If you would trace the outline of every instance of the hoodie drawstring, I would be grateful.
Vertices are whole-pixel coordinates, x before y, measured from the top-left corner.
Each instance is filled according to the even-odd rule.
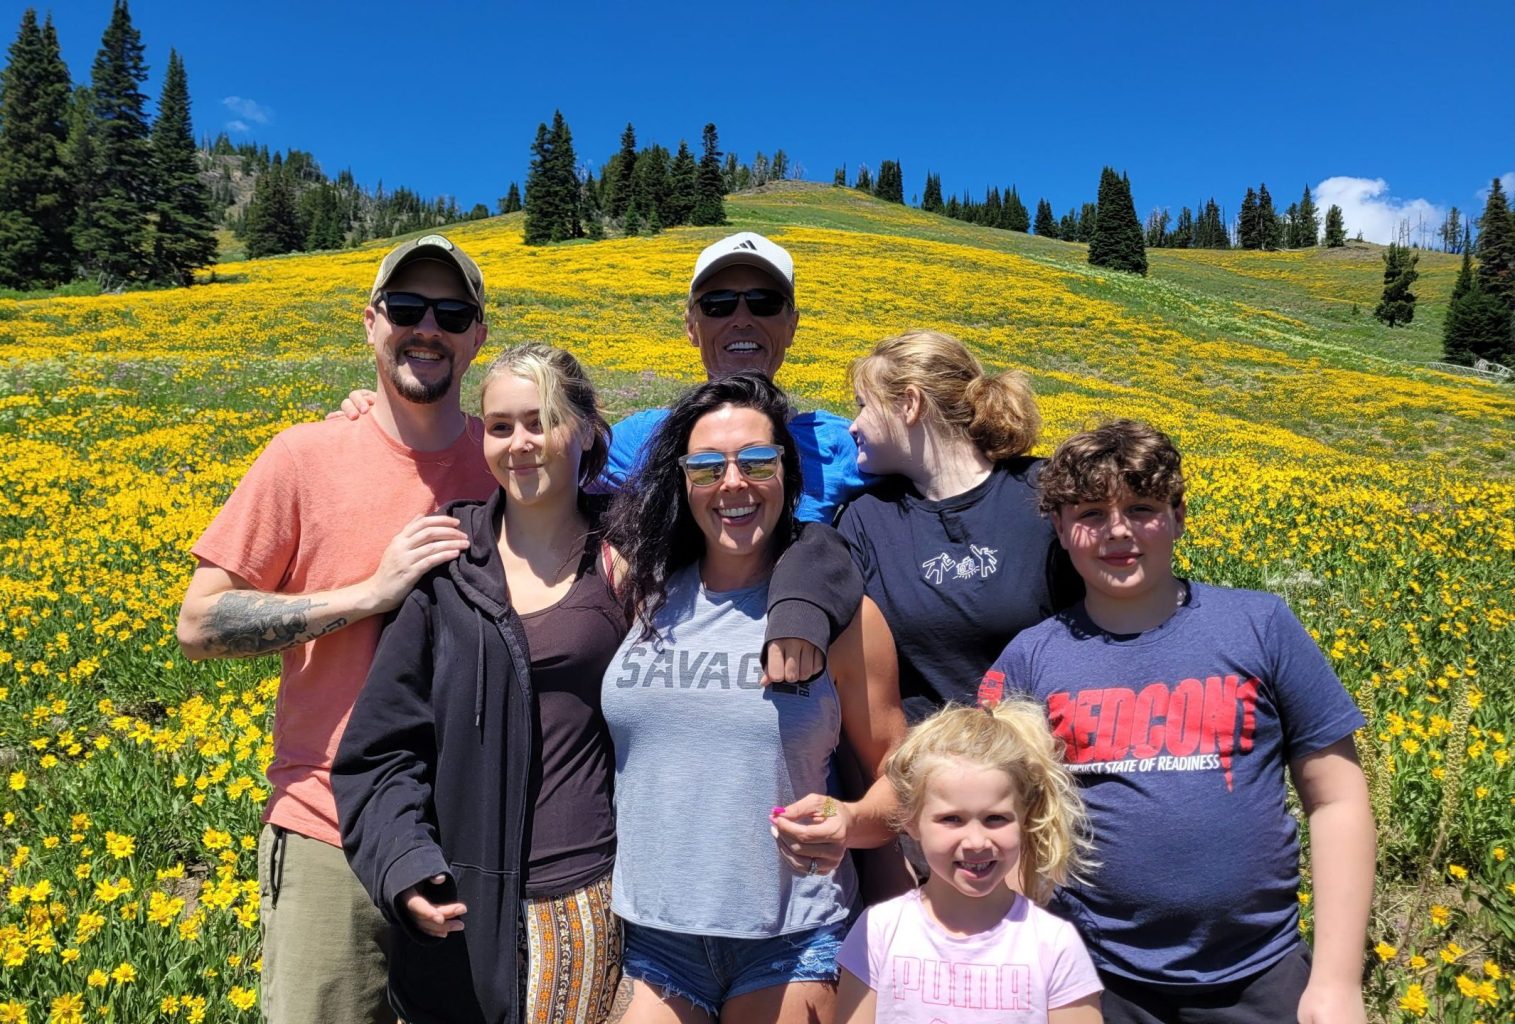
[[[482,614],[478,607],[473,607],[477,630],[475,698],[474,704],[475,724],[482,738],[482,714],[484,703],[484,697],[485,677],[484,673],[485,643],[485,628]]]

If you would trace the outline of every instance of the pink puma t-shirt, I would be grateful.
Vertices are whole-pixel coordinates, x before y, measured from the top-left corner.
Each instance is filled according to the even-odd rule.
[[[877,993],[875,1022],[886,1024],[1046,1024],[1049,1010],[1061,1008],[1102,990],[1096,971],[1074,927],[1018,895],[1008,915],[991,930],[968,936],[949,935],[929,914],[916,890],[866,909],[843,943],[837,962]]]
[[[355,421],[339,419],[290,427],[270,441],[192,550],[196,556],[243,578],[259,590],[294,595],[355,584],[374,573],[389,542],[415,516],[434,513],[451,500],[486,498],[498,486],[482,456],[482,425],[475,418],[449,448],[429,453],[408,448],[386,434],[372,414]],[[371,616],[281,652],[282,668],[273,729],[274,758],[267,771],[272,790],[263,820],[329,844],[341,845],[329,771],[343,730],[376,651],[384,616]]]

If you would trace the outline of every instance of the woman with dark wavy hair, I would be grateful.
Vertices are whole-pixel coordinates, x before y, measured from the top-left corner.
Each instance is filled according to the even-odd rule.
[[[833,754],[844,735],[872,777],[903,730],[892,641],[876,607],[868,599],[830,650],[827,671],[805,684],[762,685],[759,651],[773,566],[794,539],[801,478],[785,395],[761,374],[743,372],[698,385],[680,397],[650,443],[643,468],[613,505],[608,533],[628,564],[624,583],[637,621],[606,671],[600,702],[615,745],[618,849],[612,887],[614,908],[626,923],[625,974],[634,980],[628,1024],[708,1021],[718,1015],[723,1024],[829,1021],[835,1009],[836,953],[856,892],[856,878],[847,850],[879,846],[893,837],[887,818],[895,800],[886,782],[878,782],[856,803],[825,796]]]

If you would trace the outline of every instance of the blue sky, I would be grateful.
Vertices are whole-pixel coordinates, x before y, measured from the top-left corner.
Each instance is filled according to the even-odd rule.
[[[1345,207],[1349,231],[1384,240],[1400,218],[1439,220],[1448,206],[1478,210],[1492,176],[1515,185],[1515,120],[1511,116],[1515,3],[1481,2],[1069,4],[935,3],[596,4],[401,2],[134,0],[130,11],[146,46],[154,99],[172,46],[186,59],[197,131],[312,151],[329,174],[347,166],[366,186],[382,182],[492,206],[511,180],[524,181],[535,125],[563,109],[581,162],[599,166],[615,149],[626,121],[634,122],[640,142],[697,143],[704,122],[717,123],[722,146],[743,158],[782,147],[811,180],[830,181],[835,167],[899,159],[909,198],[933,169],[949,193],[1015,184],[1029,206],[1046,196],[1058,212],[1092,198],[1104,163],[1129,172],[1139,213],[1216,198],[1234,217],[1246,186],[1264,180],[1281,210],[1309,183]],[[61,0],[32,4],[0,0],[0,32],[9,43],[27,5],[52,13],[74,80],[85,82],[111,7],[109,0]]]

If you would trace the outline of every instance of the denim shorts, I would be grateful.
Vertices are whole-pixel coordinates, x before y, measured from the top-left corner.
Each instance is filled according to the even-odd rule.
[[[626,923],[622,973],[643,982],[664,995],[680,997],[714,1016],[727,1000],[763,988],[795,982],[835,982],[838,977],[836,958],[846,931],[845,922],[769,938],[736,938],[692,935]]]

